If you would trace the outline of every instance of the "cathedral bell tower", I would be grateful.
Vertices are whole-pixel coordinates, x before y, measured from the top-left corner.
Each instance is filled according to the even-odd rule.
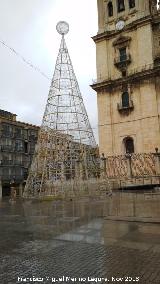
[[[92,88],[97,92],[98,114],[99,134],[100,152],[106,155],[122,155],[126,153],[144,153],[155,152],[155,148],[160,148],[160,11],[156,0],[97,0],[98,4],[98,34],[92,38],[96,44],[97,60],[97,80],[93,83]]]

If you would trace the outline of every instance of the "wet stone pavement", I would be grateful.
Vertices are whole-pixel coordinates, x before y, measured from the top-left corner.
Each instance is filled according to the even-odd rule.
[[[86,200],[62,202],[63,201],[41,202],[22,201],[18,200],[15,204],[10,204],[7,198],[0,202],[0,284],[31,283],[130,283],[153,284],[160,283],[160,224],[108,220],[104,217],[106,210],[107,202],[103,200]]]

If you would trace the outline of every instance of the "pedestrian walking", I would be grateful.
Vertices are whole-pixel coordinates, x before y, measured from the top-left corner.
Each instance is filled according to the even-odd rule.
[[[10,183],[11,193],[11,194],[10,197],[11,195],[10,201],[15,201],[16,197],[16,186],[15,179],[13,178]]]

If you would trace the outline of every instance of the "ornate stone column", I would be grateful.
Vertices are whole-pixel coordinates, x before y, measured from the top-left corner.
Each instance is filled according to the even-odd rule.
[[[132,172],[132,167],[131,160],[132,154],[128,153],[125,155],[127,159],[127,174],[129,178],[133,177]]]
[[[154,154],[155,156],[155,165],[156,175],[160,175],[160,152],[158,152],[158,148],[155,148],[156,153]]]

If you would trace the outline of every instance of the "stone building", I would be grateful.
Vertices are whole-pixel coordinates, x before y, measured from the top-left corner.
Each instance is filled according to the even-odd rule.
[[[16,115],[12,113],[0,109],[0,178],[2,185],[2,195],[10,195],[10,183],[12,179],[15,179],[15,184],[16,182],[17,187],[24,182],[28,174],[28,169],[31,163],[33,154],[37,140],[39,127],[31,124],[16,121]]]
[[[93,83],[92,88],[97,92],[99,133],[100,153],[107,155],[121,155],[127,153],[145,153],[154,152],[156,148],[160,149],[160,51],[160,10],[158,10],[157,1],[153,0],[98,0],[98,34],[92,38],[96,44],[97,70],[97,80]]]

